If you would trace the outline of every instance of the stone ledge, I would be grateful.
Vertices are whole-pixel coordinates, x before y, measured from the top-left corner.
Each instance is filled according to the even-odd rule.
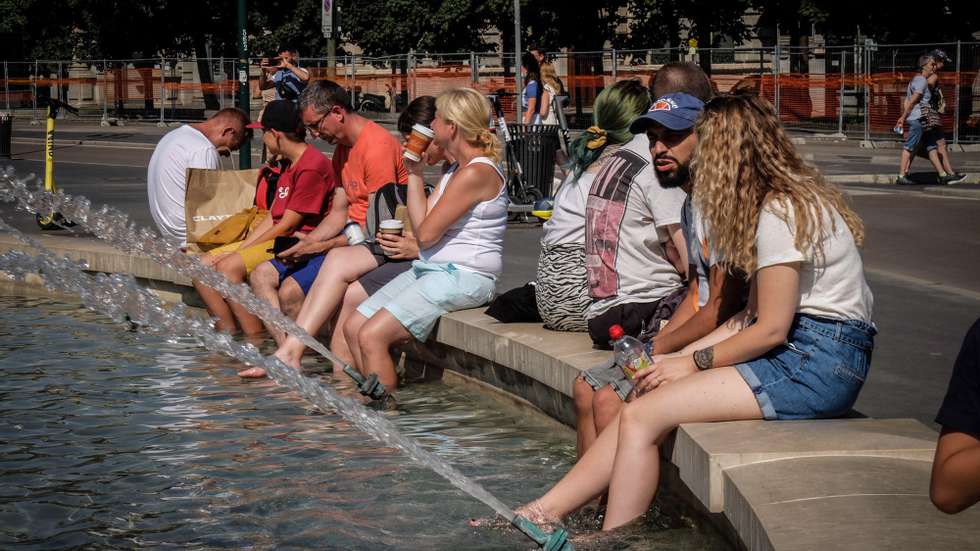
[[[723,488],[723,472],[730,468],[782,459],[815,456],[875,456],[930,461],[934,453],[937,434],[918,421],[911,419],[836,419],[830,420],[786,421],[741,421],[721,423],[695,423],[682,425],[678,430],[671,460],[679,469],[681,478],[710,512],[722,512],[728,509]]]
[[[73,260],[86,262],[90,271],[97,272],[130,274],[139,279],[166,282],[185,287],[191,286],[191,282],[168,267],[162,265],[149,258],[128,255],[97,239],[45,234],[31,236],[49,250],[60,256],[67,256]],[[7,233],[0,233],[0,253],[12,250],[28,250],[27,246]]]
[[[973,508],[953,517],[939,512],[928,499],[931,462],[890,457],[837,456],[795,458],[735,467],[725,471],[726,514],[745,546],[753,550],[821,551],[826,549],[862,551],[872,549],[892,550],[949,549],[972,549],[980,539],[980,509]]]
[[[483,313],[485,308],[479,308],[445,314],[440,320],[435,340],[440,343],[460,350],[522,373],[533,379],[546,384],[570,398],[573,394],[574,379],[583,371],[611,358],[611,352],[593,349],[587,334],[550,331],[538,324],[526,323],[501,323]]]

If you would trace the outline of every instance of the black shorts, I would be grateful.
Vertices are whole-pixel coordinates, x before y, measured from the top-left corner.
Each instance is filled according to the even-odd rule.
[[[376,292],[399,275],[411,269],[412,264],[412,260],[392,260],[385,257],[385,261],[377,268],[365,274],[358,279],[358,283],[363,287],[368,296],[375,294]]]
[[[594,347],[603,350],[611,350],[609,332],[610,327],[617,324],[622,326],[626,335],[637,337],[644,328],[644,324],[654,316],[660,303],[659,299],[658,301],[644,303],[642,302],[621,304],[613,307],[596,317],[587,320],[588,331],[593,341]]]

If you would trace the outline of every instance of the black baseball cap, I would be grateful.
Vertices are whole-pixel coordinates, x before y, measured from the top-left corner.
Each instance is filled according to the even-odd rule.
[[[952,62],[951,58],[941,49],[934,49],[928,54],[932,57],[944,63],[944,64],[948,64]]]
[[[294,102],[287,100],[276,100],[267,104],[258,121],[247,125],[247,128],[259,128],[265,130],[272,129],[284,132],[298,133],[303,127],[302,121],[299,110]]]

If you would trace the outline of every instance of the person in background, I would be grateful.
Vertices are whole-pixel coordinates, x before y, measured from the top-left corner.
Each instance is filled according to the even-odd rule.
[[[967,174],[957,173],[952,167],[944,130],[941,121],[941,116],[945,111],[945,102],[939,83],[939,74],[946,64],[952,61],[942,49],[936,49],[929,53],[935,64],[935,71],[928,77],[927,82],[930,93],[930,99],[928,108],[932,113],[931,119],[936,123],[923,130],[928,134],[926,142],[936,144],[936,151],[943,170],[940,176],[940,184],[947,184],[957,183],[966,179]]]
[[[389,393],[397,386],[397,376],[390,352],[390,346],[414,339],[424,342],[441,316],[447,312],[480,306],[492,299],[496,280],[502,270],[503,239],[507,224],[509,200],[503,174],[499,168],[500,146],[496,136],[486,127],[493,111],[486,97],[471,88],[457,88],[441,93],[436,100],[437,110],[432,126],[435,144],[457,161],[456,169],[446,173],[433,193],[427,198],[422,177],[423,162],[406,161],[410,169],[407,207],[420,251],[420,259],[414,262],[411,270],[401,274],[360,305],[344,330],[354,338],[348,342],[356,363],[365,376],[375,375]]]
[[[953,514],[963,511],[980,501],[980,318],[968,331],[954,365],[946,396],[935,420],[942,426],[936,449],[930,486],[930,497],[934,505],[943,512]]]
[[[186,240],[185,201],[187,168],[219,169],[219,155],[227,156],[241,146],[248,137],[246,127],[249,123],[248,115],[236,108],[227,108],[219,111],[203,122],[184,125],[167,133],[155,147],[148,166],[147,189],[150,213],[162,236],[180,242],[182,247]]]
[[[598,172],[623,144],[633,139],[629,124],[649,107],[650,99],[647,90],[637,79],[622,80],[604,90],[595,99],[592,118],[593,125],[572,142],[569,149],[571,157],[568,175],[557,191],[552,216],[544,225],[537,271],[535,290],[537,307],[545,328],[560,331],[587,331],[586,312],[591,304],[585,261],[585,230],[587,197]]]
[[[804,419],[840,416],[852,408],[869,370],[875,330],[871,322],[872,296],[866,281],[858,248],[863,238],[863,225],[838,188],[829,184],[798,155],[771,105],[757,96],[718,96],[706,104],[695,128],[698,138],[692,169],[694,201],[702,213],[714,248],[735,268],[751,275],[752,287],[748,308],[677,355],[654,357],[654,366],[641,372],[636,385],[638,398],[625,406],[609,428],[603,432],[571,471],[542,497],[516,511],[536,524],[553,523],[608,490],[609,498],[602,530],[612,530],[647,512],[660,482],[660,445],[679,424],[749,419]]]
[[[336,185],[332,170],[326,157],[315,148],[305,142],[305,133],[296,104],[286,100],[277,100],[267,105],[260,122],[248,127],[263,130],[263,143],[273,155],[288,160],[288,167],[277,179],[275,196],[268,215],[244,241],[221,247],[205,255],[202,261],[213,266],[231,282],[241,283],[256,266],[271,259],[275,237],[291,235],[295,231],[311,231],[324,217],[324,213],[330,212],[329,218],[344,220],[347,214],[343,208],[330,211],[331,198]],[[217,317],[216,330],[232,332],[236,329],[236,321],[246,335],[258,334],[264,328],[261,320],[236,303],[226,301],[218,292],[198,281],[193,282],[212,317]]]
[[[524,77],[525,86],[521,95],[521,99],[523,110],[523,124],[541,124],[540,111],[542,103],[543,87],[540,81],[540,67],[535,57],[531,53],[527,52],[522,57],[522,61],[521,70]]]
[[[543,91],[541,95],[541,106],[539,112],[542,124],[557,125],[558,123],[557,115],[553,107],[553,98],[559,95],[562,86],[558,79],[557,74],[552,64],[549,63],[541,66],[541,81],[543,85]]]
[[[279,100],[284,99],[296,103],[310,79],[309,71],[298,66],[298,53],[295,47],[287,46],[281,46],[277,57],[272,60],[262,59],[260,63],[261,71],[259,77],[259,89],[263,91],[271,89],[275,90],[275,99]]]
[[[547,64],[551,64],[547,58],[547,50],[540,45],[533,44],[528,48],[528,52],[534,57],[538,64],[538,65],[542,67]]]
[[[913,159],[921,144],[925,147],[930,161],[940,176],[945,173],[936,151],[935,134],[926,135],[923,128],[922,113],[923,105],[927,108],[931,99],[931,92],[927,81],[935,72],[936,63],[930,55],[926,54],[919,57],[918,62],[920,73],[911,80],[908,86],[905,100],[902,105],[902,112],[896,123],[896,129],[904,127],[907,122],[908,130],[901,154],[899,175],[895,183],[899,185],[915,185],[915,182],[907,177]]]

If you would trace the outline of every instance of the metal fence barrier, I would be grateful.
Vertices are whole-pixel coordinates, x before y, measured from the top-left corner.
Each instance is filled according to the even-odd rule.
[[[833,134],[862,139],[899,139],[890,131],[898,117],[909,80],[916,74],[917,56],[939,46],[954,60],[940,73],[940,85],[948,106],[942,120],[952,143],[980,142],[980,41],[937,44],[887,45],[859,44],[848,46],[797,48],[705,48],[693,56],[684,48],[557,53],[550,58],[570,97],[564,112],[572,127],[589,127],[593,100],[602,89],[621,79],[640,78],[647,82],[663,65],[672,61],[710,62],[711,80],[720,92],[751,89],[773,102],[784,124],[790,129]],[[1,108],[40,123],[46,98],[55,97],[81,108],[81,116],[101,120],[104,124],[137,119],[161,122],[200,120],[219,108],[235,105],[238,88],[236,60],[222,58],[158,58],[152,59],[3,61]],[[435,95],[449,87],[468,86],[486,93],[500,93],[506,111],[512,118],[516,99],[514,54],[474,53],[412,54],[385,57],[339,56],[332,68],[325,58],[303,58],[299,62],[316,79],[331,78],[350,90],[355,108],[375,118],[393,117],[419,95]],[[254,58],[248,68],[253,114],[274,95],[274,90],[259,91],[260,59]]]

